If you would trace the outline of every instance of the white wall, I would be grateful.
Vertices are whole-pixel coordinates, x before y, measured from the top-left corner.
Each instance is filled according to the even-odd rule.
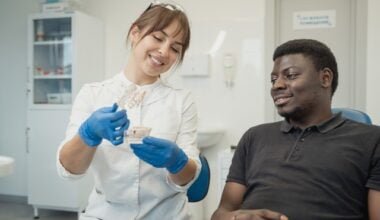
[[[14,175],[0,178],[0,194],[20,195],[25,196],[27,192],[26,181],[26,163],[27,159],[26,154],[25,138],[26,118],[26,95],[27,63],[27,14],[38,11],[38,3],[28,0],[0,0],[0,28],[1,32],[0,37],[0,128],[0,155],[12,156],[16,161]]]
[[[368,26],[367,49],[367,89],[366,93],[367,95],[366,99],[367,105],[367,111],[373,120],[373,123],[380,125],[380,112],[379,91],[380,73],[379,62],[380,40],[380,16],[379,12],[380,8],[380,1],[376,0],[368,0]]]
[[[207,207],[205,215],[207,220],[218,204],[216,157],[218,151],[236,143],[246,129],[252,126],[269,120],[266,112],[270,103],[267,76],[268,71],[264,67],[272,67],[268,63],[272,51],[268,51],[268,55],[264,56],[265,49],[272,43],[273,36],[264,34],[272,32],[267,29],[265,17],[265,0],[205,1],[198,0],[188,1],[182,1],[178,0],[186,10],[191,20],[193,33],[191,46],[189,52],[194,55],[208,51],[215,40],[217,33],[221,30],[225,30],[227,34],[224,42],[216,55],[212,57],[210,76],[205,78],[184,78],[175,74],[168,79],[192,90],[196,98],[201,124],[216,125],[226,129],[226,135],[216,147],[206,150],[205,154],[209,160],[212,171],[212,181],[209,193],[205,201]],[[0,194],[19,195],[26,196],[26,160],[24,131],[26,124],[26,107],[25,92],[27,48],[26,43],[26,24],[27,14],[37,12],[39,0],[0,0],[0,109],[0,154],[12,156],[16,159],[16,172],[11,176],[0,179]],[[106,28],[106,68],[105,77],[109,77],[120,71],[125,62],[126,57],[125,36],[132,21],[140,12],[146,8],[150,1],[144,0],[114,0],[110,1],[98,0],[82,0],[82,10],[99,18],[104,21]],[[368,9],[367,98],[367,109],[376,124],[380,124],[380,107],[377,95],[378,82],[380,78],[379,69],[376,65],[380,48],[380,14],[376,13],[380,10],[380,3],[376,0],[368,0]],[[232,53],[237,59],[237,73],[234,87],[228,89],[223,83],[222,58],[225,53]]]

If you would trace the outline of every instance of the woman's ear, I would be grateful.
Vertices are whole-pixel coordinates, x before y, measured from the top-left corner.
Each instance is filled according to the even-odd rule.
[[[133,48],[140,39],[140,34],[141,32],[137,25],[134,25],[131,30],[130,32],[129,39],[131,43],[131,47]]]
[[[321,86],[325,88],[330,87],[332,86],[333,76],[334,78],[333,73],[330,68],[326,68],[328,67],[324,68],[320,71],[320,74]]]

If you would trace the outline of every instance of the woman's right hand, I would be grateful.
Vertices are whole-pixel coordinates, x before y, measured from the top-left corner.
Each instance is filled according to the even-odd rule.
[[[129,121],[127,117],[126,110],[116,111],[118,107],[116,103],[109,107],[104,107],[99,109],[92,113],[90,117],[85,121],[82,124],[79,129],[78,133],[80,137],[84,142],[87,146],[93,147],[98,146],[101,142],[103,138],[108,140],[114,145],[118,145],[124,142],[124,132],[129,126]]]

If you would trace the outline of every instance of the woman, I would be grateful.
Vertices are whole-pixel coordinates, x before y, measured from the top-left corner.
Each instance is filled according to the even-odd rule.
[[[184,55],[189,45],[190,35],[189,22],[183,10],[173,4],[151,4],[130,27],[128,35],[131,51],[127,64],[123,71],[109,80],[85,85],[78,94],[74,103],[66,137],[59,149],[57,163],[59,174],[65,179],[76,179],[86,174],[88,169],[94,174],[95,185],[85,211],[80,215],[80,219],[189,219],[186,193],[187,189],[196,178],[200,169],[199,152],[196,146],[196,126],[197,116],[194,102],[189,92],[168,86],[160,80],[160,75],[170,70],[183,60]],[[132,138],[137,138],[141,129],[145,136],[150,130],[150,136],[144,138],[138,143],[132,143]]]

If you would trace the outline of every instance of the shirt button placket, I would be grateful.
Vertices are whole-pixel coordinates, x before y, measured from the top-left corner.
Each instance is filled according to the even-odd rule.
[[[303,137],[301,137],[305,135],[303,134],[301,134],[302,136],[297,140],[289,158],[289,160],[295,161],[299,159],[301,155],[301,149],[303,146],[304,141],[305,143],[305,138]],[[308,130],[310,129],[306,129],[306,131]]]

